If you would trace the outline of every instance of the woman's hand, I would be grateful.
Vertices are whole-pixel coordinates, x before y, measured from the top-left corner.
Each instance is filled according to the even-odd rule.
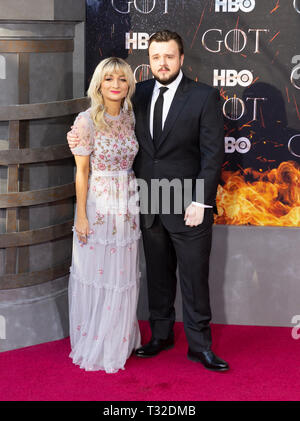
[[[89,227],[89,223],[87,218],[85,217],[77,217],[76,221],[75,228],[79,241],[85,244],[87,243],[87,238],[90,233]]]

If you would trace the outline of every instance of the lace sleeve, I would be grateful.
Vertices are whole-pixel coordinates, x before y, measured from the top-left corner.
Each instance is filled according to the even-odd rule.
[[[72,132],[76,134],[79,138],[79,142],[77,146],[70,151],[75,155],[86,156],[91,154],[93,150],[94,146],[94,139],[91,119],[88,116],[86,112],[79,113],[74,122]]]

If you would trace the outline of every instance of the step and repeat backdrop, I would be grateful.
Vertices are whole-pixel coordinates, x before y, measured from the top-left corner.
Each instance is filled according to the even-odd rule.
[[[110,56],[118,56],[127,60],[134,72],[137,82],[153,77],[148,64],[147,46],[149,37],[158,30],[167,29],[178,32],[183,38],[185,49],[184,73],[194,80],[206,83],[219,89],[221,96],[225,128],[225,158],[217,198],[218,214],[214,222],[218,224],[249,225],[300,226],[300,0],[87,0],[86,51],[86,89],[98,61]]]

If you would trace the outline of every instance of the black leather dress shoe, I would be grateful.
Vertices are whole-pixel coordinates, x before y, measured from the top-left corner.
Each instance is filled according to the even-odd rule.
[[[200,362],[206,368],[213,371],[220,371],[218,372],[226,371],[229,369],[229,365],[223,360],[215,355],[211,350],[200,352],[195,352],[189,349],[188,352],[188,357],[191,361]]]
[[[139,348],[135,351],[135,355],[139,357],[145,358],[154,356],[164,350],[170,349],[174,347],[174,339],[173,334],[172,336],[165,340],[152,338],[149,343]]]

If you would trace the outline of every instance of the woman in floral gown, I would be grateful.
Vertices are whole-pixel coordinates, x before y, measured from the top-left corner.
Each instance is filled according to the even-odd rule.
[[[125,362],[134,350],[140,346],[140,333],[136,315],[139,287],[139,274],[138,241],[140,236],[138,211],[134,205],[137,203],[137,185],[132,166],[138,147],[134,132],[134,116],[130,99],[135,89],[135,81],[130,67],[124,60],[117,58],[108,58],[99,63],[95,71],[87,94],[91,99],[91,107],[77,116],[72,131],[79,137],[79,144],[71,150],[75,157],[77,169],[76,176],[76,193],[77,201],[73,242],[73,252],[69,283],[69,306],[71,351],[70,356],[75,364],[86,370],[104,370],[109,374],[124,368]]]

